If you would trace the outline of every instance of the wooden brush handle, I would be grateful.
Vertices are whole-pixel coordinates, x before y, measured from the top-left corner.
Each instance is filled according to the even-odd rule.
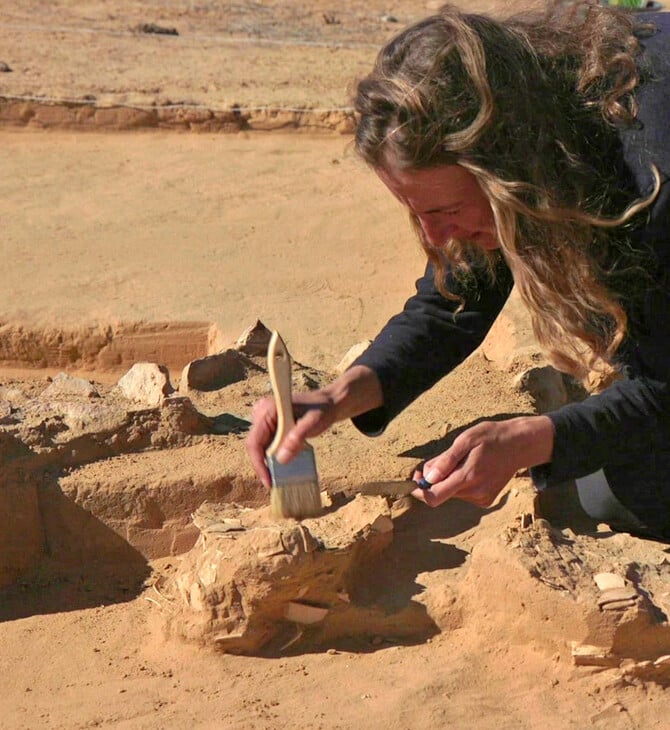
[[[271,383],[277,409],[277,429],[273,440],[266,452],[267,456],[274,456],[285,436],[295,424],[291,393],[292,389],[291,382],[291,359],[285,344],[277,331],[273,331],[268,348],[267,360]]]

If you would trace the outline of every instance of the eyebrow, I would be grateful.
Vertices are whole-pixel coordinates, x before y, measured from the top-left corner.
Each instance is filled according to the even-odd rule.
[[[440,206],[423,211],[421,211],[421,214],[429,214],[438,212],[449,211],[457,209],[462,207],[464,201],[460,200],[449,205]]]

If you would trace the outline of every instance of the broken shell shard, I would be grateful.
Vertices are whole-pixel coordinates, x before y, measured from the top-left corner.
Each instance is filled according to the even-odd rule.
[[[315,606],[297,601],[292,601],[287,604],[285,612],[285,618],[289,621],[307,625],[321,622],[325,618],[330,609]]]

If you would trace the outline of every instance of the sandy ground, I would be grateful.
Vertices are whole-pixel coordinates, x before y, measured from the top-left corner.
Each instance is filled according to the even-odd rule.
[[[137,132],[120,135],[61,133],[36,134],[14,129],[4,131],[0,160],[4,172],[0,186],[0,216],[5,223],[1,246],[7,265],[0,301],[3,322],[66,330],[122,322],[198,322],[200,329],[215,325],[220,343],[231,343],[256,317],[283,332],[295,356],[318,366],[334,366],[352,343],[372,336],[383,322],[400,307],[422,268],[419,250],[408,231],[406,216],[350,151],[350,137],[273,134],[201,135]],[[182,355],[182,365],[198,353],[202,350]]]
[[[202,2],[25,2],[0,9],[0,57],[13,71],[0,74],[0,211],[3,264],[0,311],[2,399],[31,402],[58,371],[88,375],[103,391],[137,359],[166,363],[175,385],[186,362],[229,346],[257,318],[282,332],[295,359],[330,374],[350,346],[371,336],[402,305],[423,265],[402,210],[351,153],[349,135],[310,131],[307,122],[299,133],[243,131],[232,135],[140,129],[113,134],[81,128],[49,100],[104,109],[180,106],[203,110],[346,109],[351,79],[365,72],[381,42],[403,25],[428,13],[429,2],[276,2],[225,4]],[[402,642],[375,637],[282,656],[230,656],[165,637],[156,629],[154,595],[126,578],[96,572],[95,559],[62,568],[53,553],[0,596],[0,729],[39,728],[341,728],[452,728],[501,729],[666,728],[669,708],[665,681],[636,681],[609,667],[575,667],[570,656],[571,627],[552,608],[534,623],[533,595],[518,603],[513,578],[493,571],[474,583],[467,571],[479,540],[504,533],[528,506],[529,480],[521,475],[500,508],[465,514],[459,506],[413,512],[374,582],[403,578],[402,590],[436,607],[461,591],[479,611],[426,641]],[[337,489],[354,488],[358,480],[400,477],[457,429],[482,417],[532,411],[536,404],[512,385],[512,375],[478,356],[407,410],[378,441],[364,440],[346,423],[317,442],[322,482]],[[254,482],[238,435],[224,442],[213,438],[177,449],[155,449],[82,463],[57,478],[123,490],[186,484],[237,471],[246,485]],[[199,408],[248,418],[252,402],[267,384],[262,379],[201,398]],[[626,563],[602,536],[586,547],[613,564]],[[178,29],[179,36],[138,33],[140,22]],[[167,571],[178,555],[148,561],[151,575]],[[471,7],[506,11],[514,6],[480,2]]]

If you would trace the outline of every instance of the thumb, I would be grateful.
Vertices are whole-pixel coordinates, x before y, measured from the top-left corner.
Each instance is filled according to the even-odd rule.
[[[319,435],[325,428],[322,424],[322,414],[320,410],[314,409],[310,409],[305,412],[296,422],[294,426],[287,432],[277,452],[276,457],[279,462],[283,464],[290,462],[303,448],[308,437]]]
[[[470,450],[462,442],[459,444],[455,443],[446,451],[434,458],[428,461],[424,464],[423,473],[425,479],[432,484],[436,484],[442,481],[450,475],[462,462],[467,456]]]

